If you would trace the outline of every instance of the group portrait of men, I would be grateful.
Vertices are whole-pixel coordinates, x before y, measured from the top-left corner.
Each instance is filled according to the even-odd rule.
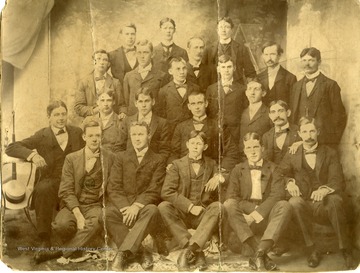
[[[124,44],[110,53],[100,48],[93,52],[93,71],[79,82],[75,95],[74,112],[83,119],[81,128],[68,124],[68,106],[61,100],[51,101],[47,109],[49,127],[41,129],[26,139],[10,143],[5,154],[32,162],[38,167],[31,205],[35,211],[40,249],[33,257],[37,263],[62,256],[66,258],[78,255],[76,248],[86,247],[98,236],[108,235],[116,249],[116,255],[111,265],[114,271],[125,271],[131,262],[137,261],[146,272],[154,267],[153,250],[166,257],[172,249],[180,249],[177,263],[178,271],[205,270],[208,266],[204,249],[208,241],[215,237],[224,238],[225,246],[230,233],[253,250],[248,267],[255,271],[272,271],[280,268],[267,254],[275,248],[281,249],[283,238],[289,228],[298,230],[307,255],[307,266],[314,268],[321,263],[322,251],[314,237],[313,223],[325,223],[333,228],[347,269],[356,266],[353,256],[344,195],[345,183],[337,149],[345,128],[347,116],[337,82],[320,72],[321,51],[314,47],[304,48],[299,55],[305,77],[299,79],[279,63],[284,51],[278,43],[266,40],[262,48],[262,56],[266,69],[257,73],[251,60],[248,47],[233,39],[234,23],[230,17],[219,18],[217,28],[218,40],[208,44],[202,36],[188,38],[186,50],[173,42],[176,25],[175,20],[165,17],[159,23],[161,42],[157,45],[146,39],[137,39],[137,26],[131,22],[119,29]],[[147,236],[152,238],[154,247],[151,251],[142,243]],[[56,245],[56,251],[47,250]]]

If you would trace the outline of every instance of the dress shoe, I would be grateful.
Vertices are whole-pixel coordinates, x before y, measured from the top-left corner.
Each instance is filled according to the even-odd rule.
[[[165,238],[162,236],[156,236],[154,239],[155,243],[158,253],[159,254],[164,256],[168,256],[169,255],[169,251],[168,250],[165,242]]]
[[[255,254],[255,256],[250,258],[249,261],[249,266],[252,270],[257,271],[267,271],[265,267],[265,257],[264,259],[265,253],[262,251],[257,251]]]
[[[38,264],[44,262],[48,260],[54,259],[62,256],[62,251],[53,250],[51,247],[51,244],[50,240],[46,239],[48,240],[42,240],[41,244],[40,245],[34,255],[34,260],[36,264]]]
[[[356,268],[357,266],[353,257],[352,254],[351,250],[347,249],[343,249],[342,252],[345,262],[346,269],[351,270]]]
[[[196,252],[195,255],[195,267],[200,271],[201,271],[205,270],[208,266],[206,261],[204,252],[202,251],[198,252]]]
[[[189,265],[195,262],[195,256],[193,252],[189,249],[187,248],[181,251],[177,261],[179,271],[189,271],[190,268]]]
[[[264,256],[264,264],[267,271],[274,271],[278,270],[276,263],[266,254]]]
[[[112,270],[115,271],[124,271],[128,264],[128,256],[126,252],[120,251],[119,251],[116,256],[112,264]]]
[[[313,251],[310,256],[309,256],[307,260],[308,262],[308,266],[311,267],[315,268],[316,267],[319,265],[321,259],[321,255],[319,251],[317,250],[313,250]]]
[[[151,253],[146,250],[143,250],[141,255],[140,262],[141,265],[145,272],[146,271],[152,270],[153,266],[153,257]]]
[[[271,252],[276,256],[280,256],[279,257],[281,256],[289,250],[287,247],[280,245],[276,245],[272,248]]]

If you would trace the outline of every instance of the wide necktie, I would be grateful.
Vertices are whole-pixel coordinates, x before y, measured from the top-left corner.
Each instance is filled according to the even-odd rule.
[[[64,129],[60,129],[56,135],[57,135],[57,136],[65,133]]]
[[[305,150],[304,148],[304,154],[307,155],[312,154],[316,154],[317,153],[317,149],[309,150]]]
[[[278,130],[280,131],[275,132],[275,137],[277,138],[286,133],[288,133],[289,129],[290,128],[285,128],[287,129]]]
[[[262,166],[253,165],[249,165],[249,169],[252,170],[261,170]]]
[[[185,88],[187,88],[187,84],[175,84],[176,89],[183,88],[187,89]]]

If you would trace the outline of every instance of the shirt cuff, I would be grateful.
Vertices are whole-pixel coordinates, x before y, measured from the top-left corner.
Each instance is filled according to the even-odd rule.
[[[330,194],[334,192],[335,192],[335,190],[325,185],[320,186],[318,189],[323,189],[324,188],[328,190],[328,193],[326,194]]]
[[[190,211],[194,206],[195,205],[191,203],[188,208],[188,212],[190,212]]]
[[[141,209],[146,205],[144,205],[138,202],[134,202],[133,204],[137,206]]]
[[[259,223],[264,219],[260,213],[259,214],[256,210],[251,213],[249,215],[254,218],[254,219],[256,223]]]
[[[33,151],[35,152],[33,152],[28,156],[26,160],[30,162],[31,160],[32,162],[32,158],[36,155],[37,155],[37,152]]]

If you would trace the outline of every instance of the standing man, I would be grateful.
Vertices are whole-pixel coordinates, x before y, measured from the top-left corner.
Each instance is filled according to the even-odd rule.
[[[336,148],[340,141],[346,125],[346,114],[344,106],[341,99],[340,88],[337,82],[324,76],[319,70],[319,66],[321,63],[321,54],[319,50],[313,47],[309,48],[305,48],[301,53],[300,56],[305,75],[304,78],[294,84],[290,98],[290,108],[292,112],[291,121],[292,123],[297,124],[300,118],[303,117],[313,118],[317,120],[321,133],[319,136],[319,142],[330,146]]]
[[[79,150],[84,147],[84,142],[82,138],[82,130],[77,127],[67,125],[67,118],[68,112],[67,107],[63,101],[57,100],[50,103],[47,108],[47,114],[49,122],[49,126],[38,131],[32,136],[21,141],[18,141],[10,144],[5,151],[8,156],[19,158],[29,161],[35,164],[37,168],[31,206],[35,209],[38,235],[41,241],[40,248],[49,248],[51,245],[51,223],[54,215],[53,214],[58,205],[58,193],[63,165],[66,155]],[[35,262],[41,261],[41,256],[44,252],[40,251],[35,254]]]
[[[218,61],[218,71],[221,77],[218,82],[208,87],[206,94],[207,99],[209,103],[208,113],[210,118],[220,119],[219,122],[227,127],[231,133],[233,140],[238,144],[240,140],[240,125],[241,115],[247,104],[245,94],[245,86],[237,82],[235,82],[233,76],[236,69],[229,55],[220,55]]]
[[[227,17],[222,17],[218,22],[217,31],[218,33],[219,41],[214,44],[208,49],[204,62],[210,65],[212,65],[216,68],[218,61],[218,56],[225,55],[229,55],[234,62],[236,69],[234,76],[234,81],[244,84],[246,78],[252,78],[256,76],[256,72],[250,58],[249,52],[247,48],[242,44],[232,39],[234,24],[231,18]]]
[[[110,55],[111,71],[113,77],[119,80],[121,85],[123,85],[123,80],[126,73],[132,70],[137,67],[138,63],[136,57],[135,50],[136,35],[137,29],[135,24],[131,23],[128,23],[123,25],[120,29],[120,34],[122,38],[122,46],[113,51],[108,54]]]
[[[115,113],[119,114],[119,108],[122,89],[120,84],[118,80],[110,76],[107,72],[110,65],[109,58],[109,54],[104,50],[98,50],[93,53],[94,67],[94,71],[80,81],[77,92],[75,94],[75,103],[74,107],[75,111],[79,116],[84,117],[99,114],[99,109],[96,103],[99,95],[110,91],[114,92],[115,96],[115,102],[113,106]]]
[[[152,43],[147,40],[142,40],[137,43],[136,48],[136,57],[139,64],[137,68],[125,74],[123,89],[125,91],[123,92],[124,98],[122,101],[123,103],[120,107],[120,112],[126,114],[128,117],[137,113],[137,108],[135,105],[135,94],[138,90],[142,88],[146,88],[152,91],[154,98],[157,99],[160,88],[170,81],[166,73],[156,69],[152,63],[153,51],[153,47]]]
[[[255,254],[249,261],[249,266],[252,270],[265,272],[268,271],[276,270],[277,266],[269,257],[267,253],[278,240],[285,230],[291,217],[291,206],[284,200],[285,196],[285,192],[282,180],[275,174],[276,165],[269,161],[263,159],[263,147],[261,142],[261,138],[257,133],[249,132],[244,137],[244,153],[246,154],[247,160],[235,166],[230,175],[229,185],[227,191],[227,199],[224,204],[227,213],[229,224],[242,243],[246,243],[254,250]],[[259,243],[252,230],[256,227],[264,232]]]
[[[187,68],[188,72],[187,76],[187,80],[192,82],[196,84],[200,87],[200,92],[205,92],[208,87],[217,80],[216,70],[211,68],[212,67],[202,62],[203,57],[205,48],[205,42],[202,38],[198,36],[194,36],[188,41],[187,45],[187,49],[189,60],[187,63]]]
[[[342,168],[335,150],[318,142],[318,137],[320,133],[319,127],[314,119],[304,117],[299,120],[299,135],[304,142],[294,154],[286,154],[279,167],[279,172],[284,178],[287,192],[290,197],[289,202],[292,207],[297,225],[301,231],[309,254],[307,262],[309,267],[317,267],[321,259],[321,253],[314,241],[312,235],[312,225],[314,221],[320,223],[328,223],[330,222],[338,238],[339,247],[343,254],[348,269],[352,269],[354,265],[351,250],[351,245],[343,202],[342,195],[344,187],[344,182]]]
[[[106,195],[108,199],[105,214],[104,225],[118,248],[118,251],[112,265],[112,270],[117,271],[124,271],[131,260],[140,256],[140,264],[146,272],[151,269],[153,265],[153,261],[151,253],[147,252],[141,245],[144,238],[150,233],[155,240],[159,251],[159,244],[164,244],[164,239],[159,237],[162,231],[158,229],[160,218],[159,212],[157,206],[160,200],[160,193],[166,172],[165,167],[165,163],[161,156],[155,153],[149,149],[149,130],[148,125],[144,122],[134,122],[130,128],[130,136],[133,147],[132,148],[118,154],[112,168],[106,190]]]
[[[281,100],[289,104],[290,96],[290,92],[292,87],[297,80],[295,75],[294,75],[282,67],[279,63],[279,61],[283,53],[283,50],[280,45],[272,41],[269,41],[263,44],[262,51],[262,57],[264,62],[267,67],[264,71],[258,74],[259,79],[263,85],[267,92],[267,93],[263,100],[266,105],[275,100]]]

